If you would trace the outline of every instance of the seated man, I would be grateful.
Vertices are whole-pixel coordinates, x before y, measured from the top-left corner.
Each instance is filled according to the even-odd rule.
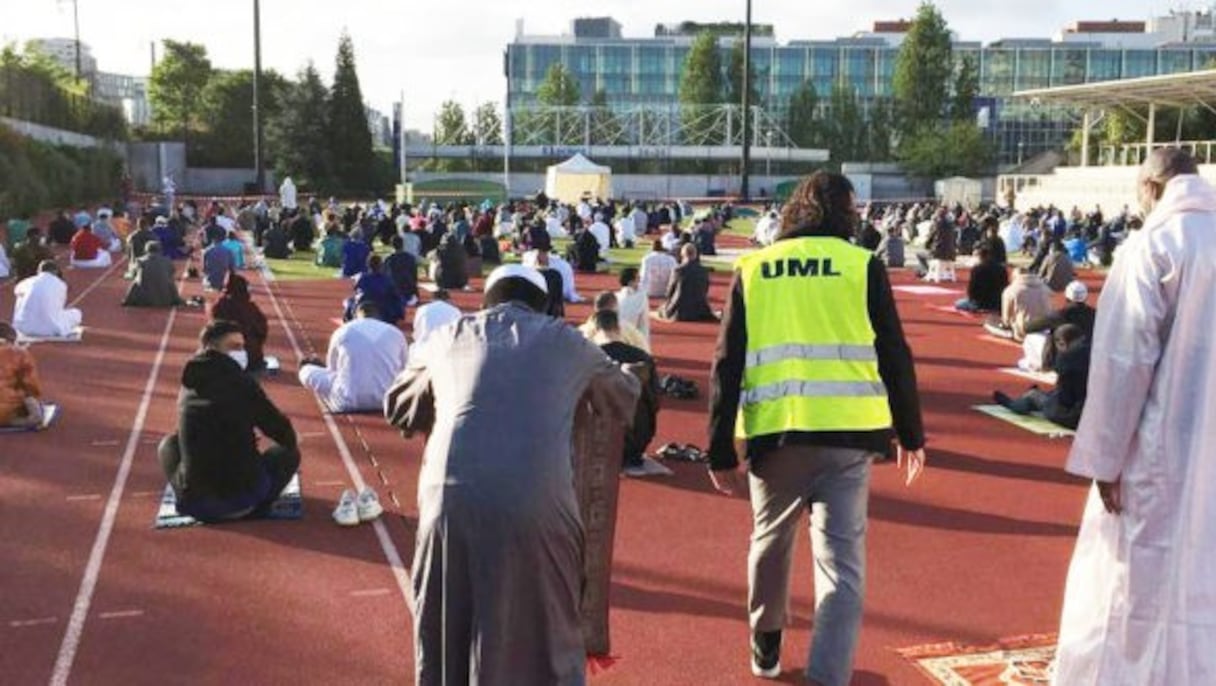
[[[369,242],[365,241],[359,233],[355,232],[345,243],[342,247],[342,276],[348,278],[358,276],[366,271],[368,258],[372,253],[372,248]]]
[[[138,260],[133,280],[122,303],[125,307],[174,307],[184,304],[177,287],[173,262],[163,255],[159,242],[153,241],[146,245],[146,254]]]
[[[598,213],[594,215],[594,220],[587,230],[595,239],[598,247],[598,251],[597,255],[599,259],[607,259],[611,243],[612,231],[608,225],[604,220],[604,216]]]
[[[404,318],[404,306],[396,287],[387,275],[382,272],[381,258],[375,254],[368,256],[366,270],[355,280],[354,293],[344,304],[344,321],[349,321],[354,318],[356,304],[369,300],[375,303],[378,318],[382,321],[394,325]]]
[[[176,495],[178,512],[207,523],[264,515],[296,473],[300,460],[297,437],[289,419],[275,407],[254,378],[244,372],[247,361],[240,325],[222,319],[208,323],[200,333],[201,350],[187,362],[182,375],[182,391],[178,398],[179,418],[177,432],[162,439],[158,452],[162,468]],[[255,430],[276,444],[260,452]]]
[[[624,343],[649,353],[649,345],[647,340],[636,327],[629,323],[619,320],[619,304],[616,293],[609,291],[598,293],[594,301],[594,310],[585,323],[579,327],[580,332],[588,339],[593,339],[596,333],[596,317],[600,312],[609,311],[617,315],[617,328],[619,332],[619,336]]]
[[[237,237],[236,231],[228,231],[226,237],[220,244],[225,249],[232,255],[234,269],[245,269],[244,243]]]
[[[269,227],[262,237],[263,251],[263,256],[268,259],[288,259],[292,253],[288,232],[285,227],[286,221],[282,222],[271,222]],[[311,250],[311,241],[307,249]],[[302,218],[307,222],[307,218]]]
[[[565,318],[564,299],[565,281],[561,272],[552,266],[551,261],[554,257],[549,251],[531,251],[525,255],[525,266],[536,268],[546,282],[547,294],[547,304],[545,313],[552,317],[560,319]],[[533,260],[526,260],[527,255],[535,256]]]
[[[894,223],[887,231],[881,240],[875,251],[876,256],[889,268],[903,268],[905,263],[905,243],[902,233],[902,227],[901,223]]]
[[[326,234],[320,244],[316,254],[316,264],[321,267],[338,268],[343,267],[344,245],[347,239],[341,232],[336,224],[331,224],[326,229]]]
[[[673,273],[678,265],[677,260],[665,249],[661,240],[655,240],[652,244],[652,251],[642,259],[640,267],[640,276],[641,288],[649,298],[665,297]]]
[[[440,241],[431,258],[430,275],[435,284],[440,288],[455,290],[463,289],[469,284],[468,265],[469,259],[461,240],[457,239],[454,233],[446,233]]]
[[[92,227],[92,232],[104,246],[105,250],[112,253],[121,252],[123,248],[122,241],[112,223],[113,211],[109,208],[102,207],[97,213],[97,218]]]
[[[41,231],[36,227],[30,227],[27,231],[23,240],[15,244],[10,256],[14,278],[18,282],[35,275],[41,263],[54,260],[54,253],[43,243]]]
[[[1055,292],[1062,292],[1075,278],[1075,271],[1072,260],[1067,251],[1061,239],[1051,239],[1048,255],[1039,269],[1039,275],[1051,290]]]
[[[571,262],[577,271],[587,273],[597,273],[600,256],[600,244],[594,235],[587,228],[576,233],[573,243],[567,248],[566,259]]]
[[[619,277],[619,283],[622,287],[616,293],[618,305],[617,311],[622,324],[631,325],[637,329],[645,343],[643,349],[649,351],[650,337],[650,309],[647,294],[639,289],[639,280],[638,269],[633,267],[626,267],[621,270]]]
[[[264,346],[269,332],[268,322],[264,314],[252,300],[249,290],[248,281],[242,276],[234,272],[229,274],[221,295],[210,308],[209,315],[210,320],[225,320],[238,324],[243,335],[248,361],[246,367],[247,371],[257,373],[265,368]]]
[[[1019,414],[1029,414],[1040,410],[1047,420],[1072,430],[1077,428],[1086,398],[1090,355],[1090,342],[1076,325],[1066,324],[1054,331],[1055,345],[1058,351],[1055,362],[1057,381],[1055,388],[1048,391],[1041,390],[1037,385],[1030,388],[1018,398],[1014,399],[1000,391],[994,391],[993,398],[997,403]]]
[[[127,243],[127,249],[128,267],[124,277],[129,279],[133,277],[138,260],[145,254],[146,245],[151,241],[156,240],[156,237],[143,218],[137,222],[136,230],[129,235]]]
[[[188,258],[191,251],[186,246],[181,234],[171,223],[169,219],[163,216],[158,216],[155,220],[153,231],[156,240],[162,244],[162,251],[165,256],[173,260]]]
[[[999,321],[991,320],[984,325],[988,332],[997,336],[1022,341],[1026,335],[1025,326],[1029,321],[1047,314],[1051,306],[1051,293],[1041,278],[1026,268],[1019,268],[1012,283],[1002,292],[1001,303],[1001,312]]]
[[[955,308],[964,312],[998,312],[1001,307],[1001,297],[1009,282],[1006,267],[994,260],[990,246],[982,243],[977,250],[979,262],[971,271],[967,289],[967,297],[955,302]]]
[[[1086,303],[1088,290],[1084,283],[1075,280],[1065,288],[1066,305],[1045,315],[1031,320],[1026,324],[1023,345],[1024,357],[1017,363],[1020,368],[1031,371],[1038,371],[1052,368],[1057,353],[1052,334],[1057,328],[1066,324],[1078,326],[1087,340],[1092,338],[1096,314],[1095,310]]]
[[[717,321],[717,317],[711,309],[708,298],[709,284],[709,271],[700,263],[698,250],[693,244],[685,244],[681,250],[682,262],[673,272],[667,291],[667,301],[658,309],[657,316],[663,320],[692,322],[701,321]]]
[[[597,312],[591,319],[593,334],[589,338],[600,347],[609,358],[621,364],[633,366],[641,383],[641,394],[638,399],[633,423],[625,436],[622,470],[626,476],[637,477],[674,474],[671,470],[645,455],[646,448],[653,439],[656,432],[659,407],[659,386],[655,362],[647,352],[625,341],[616,311],[605,309]]]
[[[38,427],[44,419],[41,398],[41,388],[34,359],[27,348],[16,346],[17,332],[8,322],[0,321],[0,427]]]
[[[456,321],[462,317],[462,311],[450,303],[450,293],[445,289],[439,289],[433,294],[431,303],[420,306],[415,313],[412,330],[413,340],[416,345],[424,343],[433,331]]]
[[[203,250],[202,258],[202,274],[204,287],[211,290],[221,290],[226,282],[229,274],[236,270],[235,260],[232,253],[220,243],[214,243]]]
[[[407,306],[417,303],[417,262],[414,255],[405,250],[403,237],[399,234],[394,234],[391,239],[391,244],[395,252],[384,259],[382,269],[384,273],[394,285],[401,300]]]
[[[275,226],[284,229],[284,234],[290,233],[291,245],[294,250],[302,252],[311,251],[313,243],[316,237],[316,230],[313,223],[305,212],[296,211],[292,216],[274,224],[271,229]],[[290,226],[289,232],[285,229]]]
[[[716,232],[711,222],[704,220],[697,224],[692,233],[693,241],[694,245],[698,248],[699,253],[703,255],[716,255]]]
[[[380,321],[376,303],[365,299],[355,307],[355,319],[340,326],[330,338],[325,366],[316,360],[303,362],[299,371],[300,382],[317,393],[333,412],[352,412],[382,409],[385,393],[394,379],[404,368],[407,358],[408,348],[404,334],[395,326]]]
[[[112,258],[106,247],[100,239],[94,235],[90,225],[85,225],[80,227],[70,243],[70,264],[76,268],[106,268],[112,264]]]
[[[38,274],[23,280],[16,285],[14,291],[16,298],[14,309],[13,325],[20,334],[33,337],[61,338],[70,336],[82,323],[82,314],[79,309],[67,308],[67,285],[62,278],[57,264],[49,259],[39,265]]]

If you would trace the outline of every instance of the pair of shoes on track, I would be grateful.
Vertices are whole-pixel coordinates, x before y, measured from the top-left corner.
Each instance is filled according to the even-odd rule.
[[[338,525],[348,527],[356,526],[362,522],[373,521],[383,513],[383,508],[375,491],[368,486],[358,493],[351,489],[344,490],[333,513],[333,519]]]

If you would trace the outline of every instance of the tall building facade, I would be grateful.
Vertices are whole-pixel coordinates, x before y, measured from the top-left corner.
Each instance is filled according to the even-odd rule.
[[[122,109],[128,123],[138,126],[148,125],[151,120],[151,109],[148,93],[148,78],[101,71],[89,45],[83,42],[79,44],[81,67],[80,77],[90,85],[90,95],[93,99]],[[26,47],[48,56],[69,74],[75,74],[77,44],[73,38],[40,38],[28,41]]]
[[[979,119],[993,139],[1000,164],[1015,164],[1047,150],[1060,148],[1080,120],[1078,113],[1010,99],[1010,95],[1019,90],[1193,71],[1216,63],[1216,43],[1211,12],[1188,12],[1143,22],[1076,22],[1052,38],[1002,39],[988,44],[954,40],[955,59],[972,58],[980,73]],[[670,26],[657,29],[653,38],[607,38],[577,33],[560,36],[530,36],[520,31],[507,47],[505,62],[511,106],[535,105],[537,88],[552,64],[562,62],[579,81],[584,100],[603,90],[610,106],[669,105],[677,101],[681,70],[695,36],[675,31]],[[857,94],[863,105],[891,95],[895,64],[908,22],[877,22],[871,31],[832,40],[795,40],[782,44],[771,37],[771,27],[753,39],[751,58],[762,106],[780,118],[792,94],[808,80],[825,104],[835,84],[842,81]],[[736,37],[724,35],[718,42],[724,69]]]

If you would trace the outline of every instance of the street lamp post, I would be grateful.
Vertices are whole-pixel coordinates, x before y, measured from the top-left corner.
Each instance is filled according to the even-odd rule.
[[[741,194],[744,203],[750,200],[749,181],[749,172],[751,152],[751,112],[750,91],[751,85],[750,62],[751,37],[752,33],[752,5],[751,0],[746,0],[746,9],[744,31],[744,45],[742,71],[742,113],[743,117],[742,136],[742,155]]]
[[[78,5],[78,0],[73,0],[73,11],[75,38],[75,68],[77,81],[82,79],[82,63],[81,46],[79,22]]]
[[[265,192],[265,174],[263,154],[263,141],[262,118],[260,103],[261,60],[260,19],[260,0],[254,0],[253,4],[254,18],[254,62],[253,85],[253,108],[255,181],[258,195]]]

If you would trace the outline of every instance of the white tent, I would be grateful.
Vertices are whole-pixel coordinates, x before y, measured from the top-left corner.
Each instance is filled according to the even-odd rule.
[[[549,198],[568,203],[577,203],[579,199],[588,194],[593,198],[612,198],[612,185],[611,168],[595,164],[580,153],[575,155],[562,163],[548,167],[547,171],[546,194]]]

